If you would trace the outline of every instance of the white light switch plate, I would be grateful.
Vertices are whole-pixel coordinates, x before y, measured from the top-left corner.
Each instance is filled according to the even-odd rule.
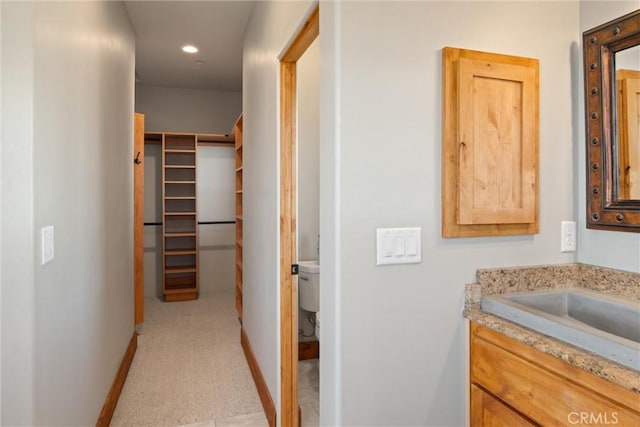
[[[43,265],[49,262],[54,259],[54,226],[42,227],[41,231],[42,239],[41,237],[42,251],[42,257],[41,264]]]
[[[404,264],[415,263],[421,263],[421,228],[381,228],[377,229],[377,246],[376,250],[377,254],[376,265]]]

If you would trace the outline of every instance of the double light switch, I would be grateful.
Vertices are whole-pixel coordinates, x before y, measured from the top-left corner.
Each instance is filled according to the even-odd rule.
[[[377,230],[377,265],[421,263],[421,228],[381,228]]]

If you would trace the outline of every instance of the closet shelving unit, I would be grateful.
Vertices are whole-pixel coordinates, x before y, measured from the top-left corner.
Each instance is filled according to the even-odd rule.
[[[198,222],[196,184],[198,146],[218,146],[227,147],[234,146],[234,135],[184,133],[156,132],[146,132],[145,137],[145,144],[161,145],[162,151],[162,222],[145,224],[162,226],[162,290],[165,301],[169,302],[197,299],[199,290],[198,267],[199,261],[198,224],[224,224],[230,221],[212,221]]]
[[[162,142],[163,218],[163,231],[162,235],[163,245],[163,292],[166,302],[197,299],[198,291],[198,253],[196,179],[197,139],[195,134],[176,134],[164,133]]]
[[[242,295],[243,279],[243,133],[243,120],[241,114],[234,125],[235,143],[235,199],[236,223],[235,227],[236,233],[236,275],[236,307],[240,320],[242,320],[243,294]]]

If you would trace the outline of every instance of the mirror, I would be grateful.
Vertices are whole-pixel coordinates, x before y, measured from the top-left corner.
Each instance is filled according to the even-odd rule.
[[[615,53],[615,92],[616,108],[615,115],[616,133],[614,142],[617,152],[614,159],[617,163],[614,171],[617,175],[617,183],[618,197],[623,200],[640,200],[640,82],[640,46],[635,46]]]
[[[640,232],[640,9],[629,14],[585,32],[583,38],[585,77],[585,104],[587,148],[587,228]]]

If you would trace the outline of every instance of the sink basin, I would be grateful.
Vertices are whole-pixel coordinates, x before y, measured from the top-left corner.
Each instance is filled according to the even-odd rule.
[[[557,290],[482,296],[482,311],[494,314],[544,334],[574,345],[636,370],[640,370],[640,302],[627,300],[581,289],[563,289]]]

